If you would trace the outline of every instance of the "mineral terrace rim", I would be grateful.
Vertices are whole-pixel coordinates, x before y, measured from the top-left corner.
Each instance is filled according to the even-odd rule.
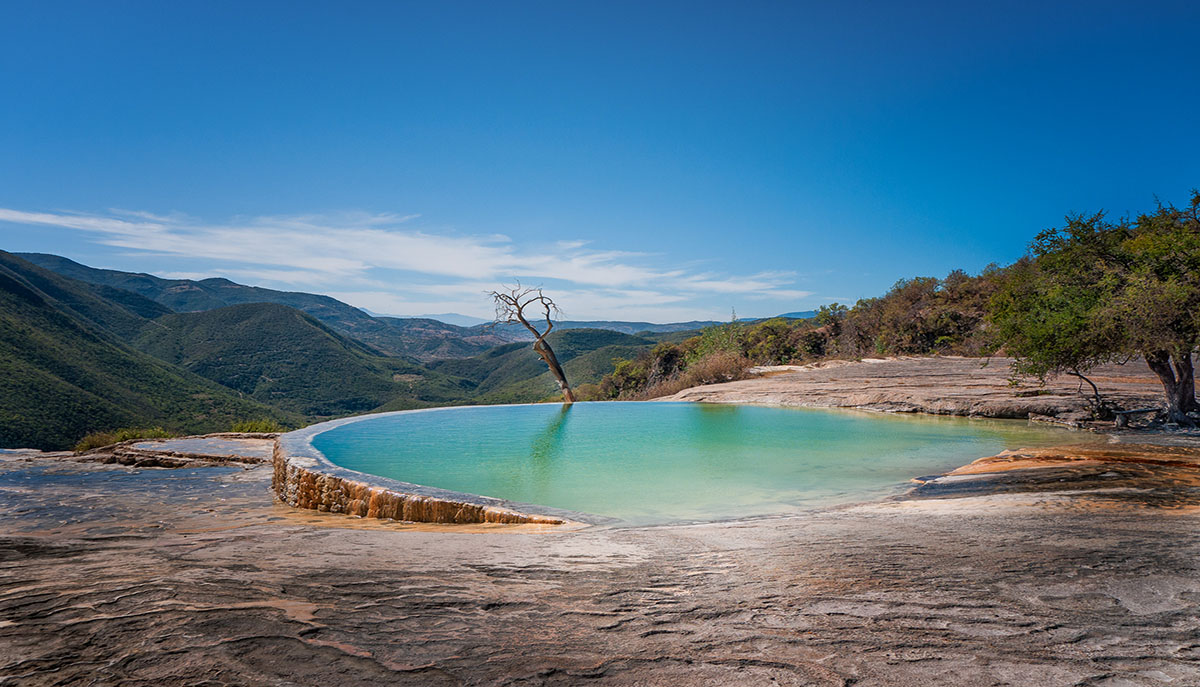
[[[415,484],[344,468],[333,463],[312,444],[312,439],[323,432],[352,423],[396,415],[482,408],[509,407],[540,404],[504,404],[500,406],[453,406],[396,411],[364,415],[327,421],[281,435],[277,438],[274,451],[272,489],[280,500],[292,507],[365,517],[404,521],[455,524],[501,523],[505,524],[594,525],[615,522],[612,518]]]
[[[274,448],[272,488],[278,500],[292,507],[361,517],[410,522],[449,524],[530,524],[555,526],[567,529],[603,525],[620,525],[622,519],[595,514],[509,500],[411,483],[342,467],[329,460],[312,442],[317,435],[353,423],[406,414],[540,406],[545,403],[445,406],[366,414],[330,420],[279,435]],[[719,402],[723,404],[834,410],[854,414],[875,415],[891,413],[874,409],[778,404],[739,400]],[[752,521],[795,516],[783,513],[766,513],[720,520],[683,521],[644,525],[639,527],[671,526]],[[812,510],[840,509],[875,502],[869,499],[819,506]],[[933,477],[912,476],[909,481],[920,483]],[[696,401],[665,401],[669,403],[692,404]]]

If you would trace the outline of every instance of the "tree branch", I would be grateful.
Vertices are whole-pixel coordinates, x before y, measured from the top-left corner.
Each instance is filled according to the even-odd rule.
[[[540,288],[523,287],[518,281],[514,286],[498,291],[488,292],[495,304],[495,319],[493,324],[510,323],[519,323],[529,331],[534,337],[533,349],[547,365],[562,390],[565,404],[574,403],[574,397],[563,370],[545,337],[554,329],[553,315],[560,312],[552,299],[544,294]],[[540,331],[526,318],[525,309],[536,304],[542,309],[546,323],[544,331]]]

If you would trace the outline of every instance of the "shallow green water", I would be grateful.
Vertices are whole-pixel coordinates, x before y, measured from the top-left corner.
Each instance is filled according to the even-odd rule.
[[[844,411],[683,403],[582,403],[569,407],[554,405],[468,407],[367,418],[315,435],[313,445],[339,466],[413,483],[614,517],[633,524],[722,519],[791,512],[819,506],[878,498],[904,489],[912,477],[942,472],[1003,449],[1071,442],[1070,432],[1032,427],[1024,422],[893,415]]]

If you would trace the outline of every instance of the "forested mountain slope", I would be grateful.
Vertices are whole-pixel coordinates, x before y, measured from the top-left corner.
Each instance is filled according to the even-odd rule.
[[[243,285],[219,277],[200,280],[162,278],[148,274],[93,268],[57,255],[22,252],[19,256],[66,277],[135,293],[178,312],[199,312],[238,304],[267,302],[287,305],[305,312],[338,331],[356,338],[389,355],[405,355],[424,361],[449,358],[467,358],[499,345],[533,338],[520,324],[459,326],[428,318],[375,316],[331,297],[309,293],[280,291]],[[713,321],[698,321],[663,324],[631,321],[564,321],[555,322],[556,329],[602,329],[631,334],[647,332],[662,333],[695,330],[718,323]]]
[[[368,411],[386,403],[407,407],[458,402],[464,398],[466,389],[444,375],[400,357],[384,357],[367,345],[339,333],[297,309],[270,303],[256,303],[225,307],[207,311],[166,315],[147,325],[133,343],[139,349],[268,404],[315,419]]]
[[[374,317],[359,309],[328,296],[307,293],[282,291],[239,284],[223,278],[213,278],[201,280],[167,279],[147,274],[92,268],[56,255],[33,253],[19,255],[40,266],[73,279],[132,292],[177,312],[197,312],[250,303],[276,303],[301,310],[334,329],[368,344],[385,354],[409,356],[421,360],[430,360],[443,357],[466,357],[513,340],[487,330],[454,326],[431,319]]]
[[[67,448],[88,432],[130,425],[161,426],[176,431],[193,433],[226,430],[234,420],[264,417],[294,424],[296,417],[240,396],[236,392],[123,345],[107,328],[126,329],[137,324],[137,315],[69,281],[0,251],[0,447]]]

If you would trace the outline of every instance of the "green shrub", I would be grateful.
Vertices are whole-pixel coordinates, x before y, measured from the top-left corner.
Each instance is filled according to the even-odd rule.
[[[645,364],[638,361],[625,359],[617,359],[615,363],[614,371],[602,379],[599,385],[598,392],[603,399],[613,399],[639,391],[647,385],[647,373]]]
[[[262,419],[236,422],[232,426],[231,431],[237,433],[277,433],[285,431],[285,428],[275,420],[263,418]]]
[[[687,355],[687,361],[689,365],[693,362],[718,353],[729,353],[740,355],[742,351],[744,328],[737,322],[735,314],[730,322],[705,328],[701,333],[697,340],[690,348]]]
[[[165,438],[173,437],[178,435],[167,431],[160,427],[152,428],[123,428],[106,432],[93,432],[82,438],[75,447],[75,452],[82,452],[131,440]]]
[[[780,318],[775,318],[749,327],[743,334],[740,350],[748,357],[762,364],[772,365],[788,362],[797,355],[796,340],[796,328],[789,322]]]

